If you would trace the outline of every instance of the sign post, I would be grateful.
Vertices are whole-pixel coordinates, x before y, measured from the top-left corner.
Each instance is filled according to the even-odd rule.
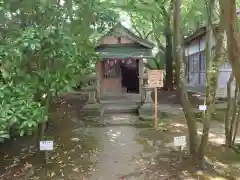
[[[155,108],[155,111],[154,109],[155,114],[154,118],[155,116],[154,120],[155,118],[154,123],[155,129],[158,130],[158,98],[157,87],[154,88],[155,94],[155,98],[154,102],[155,106],[154,104]]]
[[[47,166],[49,162],[48,163],[49,159],[49,154],[47,154],[51,151],[53,151],[53,141],[40,141],[39,145],[40,147],[40,151],[46,152],[45,153],[45,169],[44,167],[45,173],[45,179],[49,179],[48,178]]]
[[[154,103],[154,126],[157,131],[158,129],[158,97],[157,88],[162,87],[163,87],[163,71],[161,70],[150,70],[148,73],[148,83],[149,81],[148,86],[150,88],[154,88],[154,96],[155,94]]]

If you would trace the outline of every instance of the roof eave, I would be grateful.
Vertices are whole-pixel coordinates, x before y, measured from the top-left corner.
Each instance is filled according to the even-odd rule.
[[[201,36],[204,36],[206,33],[206,26],[204,26],[198,29],[193,33],[191,35],[184,39],[184,43],[186,44],[190,43],[197,38]],[[214,24],[214,30],[217,31],[218,31],[219,27],[217,24]]]
[[[99,43],[100,41],[100,40],[106,36],[107,36],[107,35],[110,31],[114,31],[115,28],[119,28],[126,32],[127,35],[128,33],[128,37],[132,40],[135,41],[139,44],[149,49],[153,49],[155,45],[149,41],[145,39],[143,39],[137,36],[132,32],[125,27],[120,23],[116,23],[118,24],[116,25],[112,28],[109,31],[109,32],[102,36],[98,41]],[[99,44],[95,47],[95,48],[99,47]]]
[[[129,35],[131,39],[135,41],[141,45],[146,47],[150,49],[153,49],[155,45],[149,41],[140,37],[139,37],[132,32],[128,29],[122,25],[120,24],[119,23],[116,27],[118,26],[122,29]]]
[[[186,38],[184,39],[184,43],[187,44],[191,42],[195,39],[199,37],[204,35],[206,32],[206,27],[203,27],[199,29],[192,34]]]

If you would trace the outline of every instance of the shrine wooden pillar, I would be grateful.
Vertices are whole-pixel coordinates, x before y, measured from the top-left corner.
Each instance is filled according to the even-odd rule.
[[[102,61],[98,61],[96,64],[96,72],[97,88],[97,98],[98,100],[102,98],[103,89],[101,88],[103,88],[102,84],[103,76],[103,70]]]
[[[139,65],[138,69],[139,73],[139,92],[141,99],[142,102],[144,99],[145,94],[144,93],[143,86],[143,82],[144,68],[143,59],[139,59],[138,67]]]

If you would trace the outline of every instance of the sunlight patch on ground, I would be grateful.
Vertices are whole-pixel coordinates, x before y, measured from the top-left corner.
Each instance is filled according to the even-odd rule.
[[[178,123],[173,123],[172,125],[176,127],[184,127],[185,129],[186,125]]]
[[[115,142],[116,141],[116,137],[117,139],[121,134],[121,132],[120,131],[114,132],[113,131],[112,129],[108,131],[107,134],[109,136],[109,140],[112,142]]]
[[[235,163],[231,165],[232,167],[237,168],[238,168],[240,172],[240,163]]]
[[[192,174],[187,171],[182,171],[180,174],[181,179],[188,180],[194,180],[195,178],[191,175]]]
[[[226,169],[227,168],[230,166],[226,164],[224,164],[221,162],[218,161],[214,162],[214,164],[215,166],[219,166]]]
[[[191,173],[187,171],[182,171],[180,176],[181,176],[182,179],[187,180],[191,180],[202,179],[204,178],[206,180],[228,180],[225,178],[217,176],[213,176],[208,173],[205,173],[201,171],[195,173]]]
[[[209,134],[209,138],[215,138],[216,136],[217,135],[210,132]]]
[[[216,145],[221,145],[225,143],[225,139],[224,135],[220,135],[216,134],[210,132],[209,135],[209,142],[210,142]],[[202,135],[202,130],[198,130],[198,134],[201,135]]]
[[[237,144],[240,143],[240,136],[236,137],[235,143]]]
[[[181,133],[179,132],[183,132],[180,130],[176,130],[176,132]]]
[[[118,116],[117,116],[113,116],[112,119],[115,120],[125,120],[127,118],[123,116],[122,117]]]
[[[217,172],[222,175],[229,174],[227,173],[231,172],[231,165],[222,163],[223,162],[213,160],[207,157],[206,158],[207,162],[213,166],[216,172]],[[211,179],[212,180],[214,177],[211,178]],[[216,177],[215,179],[217,180]],[[219,178],[218,176],[217,178]],[[224,179],[223,177],[222,179]]]
[[[209,138],[209,141],[215,144],[221,145],[225,143],[225,139],[220,137],[217,137],[213,138]]]
[[[225,178],[219,177],[215,177],[208,175],[207,174],[207,178],[211,180],[228,180]]]

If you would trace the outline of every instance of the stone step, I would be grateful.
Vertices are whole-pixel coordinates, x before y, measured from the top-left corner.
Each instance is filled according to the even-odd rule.
[[[123,106],[128,105],[140,104],[140,102],[138,101],[132,101],[121,99],[123,100],[118,100],[116,103],[116,100],[108,100],[100,101],[101,104],[106,105],[119,105]]]
[[[103,106],[104,110],[104,114],[117,113],[137,113],[138,111],[138,109],[139,105],[135,104],[121,104],[123,105],[117,104],[104,104]]]

